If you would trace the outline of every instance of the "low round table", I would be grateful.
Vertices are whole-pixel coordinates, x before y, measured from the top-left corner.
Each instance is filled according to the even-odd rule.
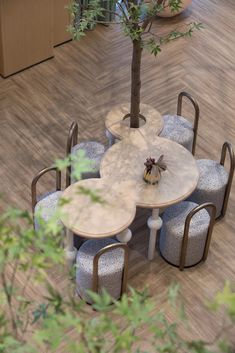
[[[73,244],[73,233],[87,238],[99,239],[116,235],[119,241],[126,242],[131,238],[131,231],[127,228],[132,222],[135,216],[136,210],[135,202],[133,197],[125,192],[127,186],[119,182],[109,183],[108,179],[104,179],[93,178],[79,181],[71,185],[63,192],[62,197],[64,204],[62,208],[61,219],[67,230],[67,244],[66,251],[67,259],[73,261],[76,257],[76,250]]]
[[[90,179],[82,180],[68,187],[63,193],[64,204],[61,219],[67,230],[67,257],[70,261],[76,258],[76,250],[73,246],[73,233],[89,238],[101,238],[116,235],[121,242],[128,242],[132,236],[128,227],[132,222],[135,216],[137,206],[153,209],[152,216],[147,220],[150,233],[148,256],[149,261],[153,259],[155,250],[157,231],[162,225],[162,221],[159,215],[159,209],[167,207],[187,198],[195,189],[198,181],[199,174],[195,159],[190,152],[180,145],[170,140],[160,137],[148,138],[143,134],[133,134],[111,147],[105,154],[101,162],[100,171],[101,179]],[[152,157],[156,160],[163,154],[167,169],[162,174],[161,179],[157,185],[149,185],[143,179],[146,158]]]
[[[129,188],[123,189],[124,195],[134,191],[134,195],[136,206],[153,209],[152,215],[148,220],[148,226],[150,229],[150,235],[148,255],[149,260],[153,260],[156,243],[157,230],[161,228],[162,224],[162,220],[159,216],[159,209],[164,208],[181,201],[187,198],[195,189],[199,178],[199,174],[195,159],[190,152],[180,145],[170,140],[159,137],[150,137],[149,139],[144,135],[136,134],[124,139],[111,147],[105,154],[101,162],[100,173],[102,179],[108,180],[110,185],[122,181],[123,185],[128,185]],[[143,180],[144,164],[147,158],[151,157],[157,159],[164,154],[164,161],[167,167],[166,171],[162,172],[162,176],[160,182],[156,185],[149,185]]]

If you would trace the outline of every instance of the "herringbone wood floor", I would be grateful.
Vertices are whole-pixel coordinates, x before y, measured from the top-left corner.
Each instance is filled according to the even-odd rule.
[[[80,42],[71,42],[55,49],[55,58],[4,80],[0,78],[0,169],[1,191],[3,195],[1,210],[10,204],[22,207],[30,208],[30,183],[33,176],[42,167],[50,165],[55,158],[64,156],[67,132],[70,124],[73,120],[79,124],[79,140],[92,139],[106,142],[104,132],[104,116],[114,104],[130,100],[130,74],[131,42],[114,27],[107,28],[102,26],[87,34]],[[219,158],[221,145],[226,139],[235,145],[235,35],[235,7],[234,0],[194,0],[191,8],[183,14],[171,20],[158,20],[154,25],[154,30],[159,30],[163,33],[183,22],[198,21],[204,23],[205,29],[195,34],[192,39],[176,41],[168,45],[157,59],[146,52],[143,57],[142,74],[142,101],[152,105],[161,113],[176,112],[176,95],[183,89],[193,94],[199,102],[201,111],[198,142],[196,154],[199,158]],[[215,317],[204,308],[203,303],[212,297],[223,286],[225,279],[235,281],[235,235],[234,209],[235,205],[235,191],[233,186],[226,219],[216,224],[209,256],[206,263],[182,272],[164,262],[158,254],[153,262],[146,261],[148,234],[146,222],[149,211],[138,210],[135,222],[132,227],[134,235],[130,244],[131,252],[129,282],[131,286],[140,289],[147,285],[152,295],[165,294],[168,284],[173,281],[179,281],[185,296],[185,302],[191,325],[186,335],[210,340],[221,325],[221,318],[219,314]],[[59,283],[55,272],[51,278],[52,282]],[[186,106],[186,114],[190,114],[190,108]],[[49,186],[49,181],[44,185],[46,190]],[[32,293],[36,291],[31,287]]]

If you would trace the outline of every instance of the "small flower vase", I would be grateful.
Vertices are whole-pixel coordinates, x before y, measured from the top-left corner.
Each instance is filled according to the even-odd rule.
[[[149,184],[154,185],[158,183],[160,181],[161,177],[161,172],[159,168],[156,166],[154,164],[150,170],[147,166],[145,169],[143,177],[144,181]]]

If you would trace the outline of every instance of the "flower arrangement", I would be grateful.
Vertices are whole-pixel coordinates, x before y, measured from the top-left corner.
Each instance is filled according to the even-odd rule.
[[[159,182],[161,178],[161,172],[166,170],[167,168],[165,162],[163,161],[164,155],[161,155],[157,161],[155,161],[155,158],[147,158],[145,163],[144,164],[146,168],[145,169],[144,173],[144,177],[143,177],[146,182],[152,185],[153,185]]]

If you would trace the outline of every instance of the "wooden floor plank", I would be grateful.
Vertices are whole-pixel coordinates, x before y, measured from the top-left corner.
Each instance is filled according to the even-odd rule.
[[[56,158],[64,156],[68,129],[72,121],[77,121],[79,128],[79,140],[93,139],[106,143],[104,128],[104,118],[113,105],[122,102],[128,101],[130,96],[130,76],[131,42],[114,26],[109,28],[101,26],[94,31],[90,31],[80,42],[70,42],[55,49],[55,58],[40,64],[4,80],[0,78],[0,190],[4,195],[1,202],[0,211],[10,204],[30,209],[30,185],[33,175],[40,169],[51,164]],[[197,0],[185,13],[172,19],[155,21],[154,29],[164,32],[182,23],[197,20],[203,23],[205,28],[190,39],[184,39],[168,44],[157,59],[147,53],[143,54],[142,73],[142,102],[150,104],[163,114],[176,112],[177,95],[182,89],[191,92],[199,102],[201,114],[199,126],[198,146],[196,152],[197,157],[218,159],[222,143],[227,139],[235,146],[235,38],[234,34],[235,22],[235,8],[233,0]],[[235,242],[235,222],[234,218],[235,202],[235,187],[233,182],[227,217],[215,226],[209,257],[206,263],[182,272],[166,263],[158,254],[152,263],[146,260],[149,235],[146,223],[149,210],[138,210],[135,221],[132,226],[134,236],[130,244],[131,251],[129,285],[142,290],[147,284],[152,295],[156,297],[160,294],[165,295],[167,286],[173,281],[177,281],[181,284],[190,321],[191,328],[186,335],[210,340],[221,325],[220,313],[214,318],[202,304],[209,300],[223,285],[225,280],[235,281],[235,258],[234,254]],[[185,115],[190,115],[190,106],[186,106]],[[51,281],[58,282],[58,278],[51,274]],[[49,181],[45,185],[45,190],[49,185]],[[166,305],[163,299],[162,306]]]

